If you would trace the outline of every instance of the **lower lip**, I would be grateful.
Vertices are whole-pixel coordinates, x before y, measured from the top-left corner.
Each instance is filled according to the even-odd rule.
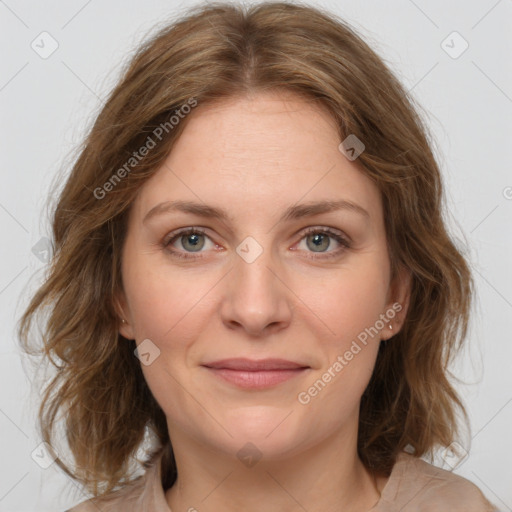
[[[288,380],[292,378],[303,374],[309,368],[303,368],[283,370],[249,371],[205,367],[219,377],[231,383],[243,388],[248,388],[259,389],[273,386]]]

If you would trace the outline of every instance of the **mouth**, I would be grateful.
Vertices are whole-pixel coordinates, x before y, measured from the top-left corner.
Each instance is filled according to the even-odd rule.
[[[306,373],[311,367],[296,362],[280,359],[266,359],[258,361],[240,358],[238,359],[229,359],[202,364],[206,368],[214,375],[230,383],[242,388],[247,388],[260,389],[270,387]]]

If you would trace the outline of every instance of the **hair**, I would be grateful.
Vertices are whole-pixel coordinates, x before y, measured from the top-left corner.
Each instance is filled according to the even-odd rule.
[[[229,98],[266,92],[291,93],[328,111],[339,131],[340,141],[352,133],[366,145],[356,162],[362,172],[374,182],[381,193],[392,278],[403,268],[411,274],[410,302],[402,329],[389,340],[381,342],[373,374],[360,403],[358,453],[363,463],[372,470],[389,473],[399,452],[410,445],[418,458],[452,442],[459,431],[458,411],[467,419],[465,408],[450,382],[448,366],[466,338],[474,283],[464,256],[455,245],[446,228],[444,197],[440,171],[432,150],[433,141],[410,96],[380,57],[342,20],[322,10],[294,2],[267,2],[251,6],[217,3],[196,6],[146,40],[134,54],[87,135],[52,213],[53,255],[44,281],[33,295],[19,322],[18,333],[23,350],[51,362],[57,371],[44,388],[37,420],[42,439],[53,447],[59,412],[64,416],[65,439],[75,461],[74,466],[57,457],[57,465],[97,497],[130,483],[128,468],[148,431],[158,446],[147,454],[146,465],[162,450],[162,482],[167,489],[175,482],[177,471],[164,413],[148,388],[134,351],[136,344],[120,335],[116,301],[123,289],[120,265],[129,209],[141,187],[160,167],[188,122],[186,116],[170,130],[168,118],[193,99],[201,106]],[[28,342],[32,320],[45,309],[49,313],[35,347]],[[161,140],[142,158],[131,158],[163,126]]]

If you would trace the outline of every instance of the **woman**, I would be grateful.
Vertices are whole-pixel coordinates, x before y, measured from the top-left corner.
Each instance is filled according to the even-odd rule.
[[[64,413],[66,433],[74,464],[58,456],[57,464],[95,496],[71,511],[120,510],[369,511],[496,511],[473,483],[419,459],[443,447],[461,458],[469,447],[456,441],[456,415],[465,409],[447,378],[446,366],[466,336],[473,284],[468,265],[451,240],[442,218],[442,182],[425,130],[403,88],[377,56],[346,24],[319,10],[298,4],[264,3],[247,9],[219,3],[198,8],[148,41],[137,53],[98,117],[58,201],[53,220],[55,251],[50,274],[23,316],[19,331],[25,350],[32,318],[47,305],[50,309],[42,353],[60,368],[45,391],[40,412],[41,437],[58,453],[55,434],[57,412]],[[140,458],[144,474],[132,464]]]

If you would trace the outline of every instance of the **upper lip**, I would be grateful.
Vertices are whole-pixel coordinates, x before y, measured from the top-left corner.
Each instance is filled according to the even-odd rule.
[[[253,360],[245,358],[233,358],[229,359],[225,359],[202,364],[202,365],[211,368],[250,371],[279,370],[306,368],[309,366],[283,359],[272,358],[259,360]]]

